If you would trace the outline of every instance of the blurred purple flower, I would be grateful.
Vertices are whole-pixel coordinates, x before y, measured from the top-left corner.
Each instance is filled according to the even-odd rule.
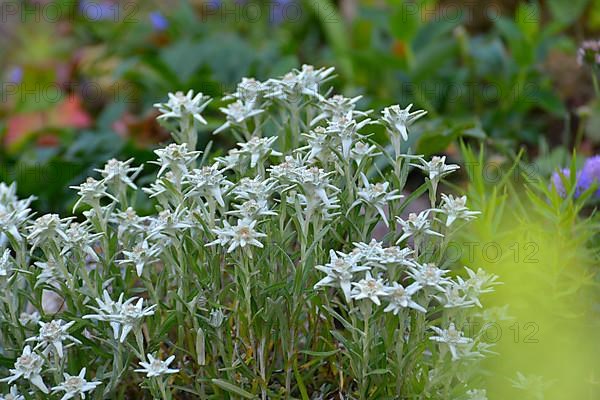
[[[155,11],[150,13],[149,17],[154,30],[157,31],[163,31],[167,29],[169,25],[169,23],[165,16],[159,11]]]
[[[285,21],[285,19],[296,16],[297,10],[287,10],[291,7],[289,6],[294,3],[294,0],[274,0],[274,2],[270,4],[271,8],[270,22],[274,25],[278,25]]]
[[[118,16],[118,12],[117,5],[112,2],[106,1],[82,0],[79,4],[79,9],[82,15],[87,18],[93,21],[106,20],[113,18],[115,21],[115,23]]]
[[[600,156],[595,156],[587,159],[581,172],[578,184],[582,190],[586,190],[590,188],[594,183],[600,184]],[[599,187],[595,194],[596,197],[600,197],[600,189]]]
[[[24,74],[23,69],[21,66],[14,66],[8,71],[7,78],[7,82],[10,83],[15,84],[19,84],[22,82]]]
[[[561,197],[566,197],[566,190],[563,184],[563,179],[561,175],[563,175],[566,180],[569,180],[570,176],[570,172],[569,168],[565,168],[560,170],[553,173],[551,179],[553,187],[554,186]],[[578,193],[576,193],[577,198]]]
[[[222,0],[207,0],[206,4],[208,7],[208,8],[213,10],[221,7],[222,3]]]

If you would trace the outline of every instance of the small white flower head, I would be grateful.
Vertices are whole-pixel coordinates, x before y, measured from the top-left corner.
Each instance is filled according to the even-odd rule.
[[[14,368],[10,369],[10,376],[2,379],[0,381],[9,383],[10,384],[21,378],[28,380],[35,386],[44,393],[48,395],[49,391],[41,376],[41,373],[44,362],[43,358],[32,351],[30,346],[25,346],[22,355],[18,357],[14,365]]]
[[[353,117],[366,117],[369,113],[355,110],[356,104],[363,96],[357,96],[353,98],[348,98],[341,95],[335,95],[331,97],[323,100],[317,104],[321,111],[321,113],[314,118],[310,123],[310,126],[313,126],[319,122],[326,119],[329,120],[337,119],[350,114]]]
[[[195,95],[193,90],[189,90],[185,95],[180,91],[173,93],[168,93],[168,102],[154,104],[154,107],[158,108],[161,113],[157,120],[167,120],[172,118],[181,120],[185,119],[192,118],[203,124],[207,124],[206,120],[203,118],[201,114],[204,110],[211,100],[209,96],[206,96],[200,92]]]
[[[460,358],[460,350],[462,346],[471,344],[473,339],[464,336],[463,332],[456,329],[454,323],[450,323],[448,329],[443,329],[433,326],[430,328],[437,334],[429,337],[430,340],[440,343],[444,343],[448,346],[452,356],[452,360],[456,360]]]
[[[99,260],[98,256],[92,247],[95,241],[103,235],[102,233],[91,234],[89,225],[87,221],[83,223],[71,222],[66,231],[68,238],[64,245],[60,255],[64,255],[70,252],[79,250],[81,251],[92,260],[98,262]]]
[[[236,143],[239,147],[237,151],[240,156],[244,156],[250,158],[250,167],[255,168],[258,162],[271,155],[276,156],[280,156],[282,154],[272,149],[273,144],[277,140],[277,136],[263,138],[253,137],[245,143]]]
[[[419,159],[420,164],[414,164],[409,164],[420,169],[426,174],[427,174],[432,183],[435,185],[444,177],[461,168],[455,164],[445,164],[446,158],[445,156],[435,156],[428,162],[423,159]]]
[[[85,393],[93,391],[98,386],[103,383],[96,381],[88,382],[85,378],[86,368],[83,368],[78,375],[72,376],[66,373],[64,374],[64,381],[60,384],[52,388],[53,393],[65,392],[61,399],[62,400],[66,400],[78,397],[85,399],[86,397]]]
[[[449,281],[449,284],[445,286],[441,296],[433,296],[446,308],[468,308],[472,307],[475,303],[473,300],[468,298],[461,285],[451,281]]]
[[[11,272],[13,268],[14,263],[12,258],[10,249],[5,249],[0,258],[0,277],[4,277],[8,276]]]
[[[352,254],[348,255],[341,252],[335,252],[334,250],[330,250],[330,262],[324,265],[319,265],[314,268],[327,274],[328,275],[315,284],[314,288],[316,289],[322,286],[337,287],[343,290],[346,301],[350,303],[353,277],[357,272],[368,271],[370,268],[364,265],[358,265],[358,258],[357,254]]]
[[[115,193],[121,193],[124,185],[128,186],[137,191],[137,186],[132,182],[142,170],[143,166],[135,167],[131,167],[131,165],[134,160],[133,158],[125,161],[116,160],[115,158],[108,160],[103,169],[94,169],[101,174],[106,185]]]
[[[461,277],[457,277],[458,283],[465,294],[470,300],[481,308],[483,307],[479,300],[480,294],[489,293],[494,291],[494,286],[502,284],[497,282],[498,276],[493,274],[488,273],[484,270],[480,268],[475,272],[467,267],[465,266],[469,278],[465,280]]]
[[[373,239],[368,243],[358,242],[352,243],[355,247],[353,251],[352,250],[352,255],[363,264],[371,266],[379,266],[382,257],[384,253],[383,243]]]
[[[385,210],[389,202],[402,198],[403,196],[398,194],[398,190],[388,191],[389,186],[389,182],[371,184],[366,176],[361,172],[361,178],[363,183],[363,187],[358,193],[359,200],[355,201],[352,206],[353,207],[361,202],[371,206],[377,210],[386,226],[390,226],[389,225]]]
[[[231,192],[235,195],[236,200],[250,200],[263,201],[268,199],[277,187],[277,181],[271,178],[265,179],[260,176],[252,178],[247,177],[240,179]]]
[[[444,285],[449,284],[450,280],[443,276],[450,271],[439,269],[436,265],[431,263],[421,264],[415,263],[416,265],[408,268],[409,270],[408,274],[423,288],[432,287],[440,291],[445,291]]]
[[[354,143],[364,138],[364,137],[358,132],[365,126],[373,122],[368,118],[358,122],[352,118],[352,112],[350,112],[346,115],[332,120],[327,121],[328,125],[324,132],[334,138],[339,147],[341,147],[342,155],[346,161],[350,156],[350,151]]]
[[[41,271],[37,278],[35,287],[46,284],[53,286],[57,286],[66,281],[71,277],[66,268],[63,257],[59,259],[55,259],[54,256],[50,256],[46,262],[37,261],[33,265],[41,270]]]
[[[29,312],[25,312],[21,313],[19,317],[19,321],[22,326],[27,327],[33,326],[38,324],[41,318],[41,317],[39,313],[40,312],[34,311],[30,313]]]
[[[9,392],[5,394],[0,394],[0,400],[25,400],[25,397],[21,395],[18,391],[18,390],[17,386],[11,386]]]
[[[128,207],[125,211],[117,211],[112,214],[109,221],[117,226],[118,234],[120,238],[127,232],[134,235],[140,233],[145,233],[146,229],[145,223],[148,219],[144,217],[140,217],[132,207]]]
[[[398,239],[397,243],[400,243],[410,237],[420,238],[427,235],[434,236],[443,237],[442,234],[430,229],[431,222],[428,216],[432,210],[428,209],[423,211],[418,214],[414,213],[410,213],[407,219],[405,220],[400,217],[396,217],[403,231],[403,235]]]
[[[487,393],[485,389],[471,389],[466,392],[467,396],[467,400],[488,400]]]
[[[388,294],[384,284],[383,279],[379,279],[373,278],[370,271],[366,271],[365,278],[360,280],[358,283],[352,281],[353,288],[351,293],[351,297],[356,300],[366,299],[370,300],[377,305],[381,305],[379,298],[381,296],[386,297]]]
[[[525,375],[518,371],[516,379],[510,379],[513,387],[524,391],[528,394],[532,396],[537,400],[541,400],[545,399],[545,394],[552,382],[546,380],[543,376],[533,375]]]
[[[252,102],[245,102],[238,100],[224,107],[220,108],[220,111],[226,115],[227,121],[213,132],[213,134],[217,134],[231,128],[243,128],[246,121],[249,119],[262,114],[264,110],[256,107],[256,104]]]
[[[220,308],[216,308],[212,310],[211,310],[208,321],[209,324],[215,328],[216,328],[220,327],[223,323],[225,319],[225,315],[221,309]]]
[[[114,338],[124,342],[127,336],[133,329],[137,329],[144,317],[153,315],[156,305],[144,308],[143,303],[144,299],[133,297],[124,302],[123,301],[124,294],[121,294],[116,302],[112,300],[106,289],[103,294],[103,299],[96,299],[98,307],[89,306],[98,313],[97,314],[85,315],[83,319],[94,319],[100,321],[109,321],[113,330]]]
[[[381,120],[388,129],[392,136],[392,138],[399,137],[404,141],[408,141],[408,126],[412,125],[417,120],[426,114],[428,111],[420,110],[410,111],[413,105],[414,104],[410,104],[403,110],[399,105],[395,105],[385,108],[382,112],[383,116]]]
[[[238,85],[235,92],[222,98],[225,100],[239,100],[245,103],[255,104],[259,101],[261,96],[265,89],[265,85],[259,81],[253,78],[244,77]]]
[[[29,234],[27,238],[32,244],[31,253],[36,248],[43,244],[50,242],[56,244],[59,248],[61,242],[70,240],[66,233],[67,223],[75,217],[62,219],[56,214],[45,214],[35,220],[29,228]]]
[[[48,354],[51,349],[53,348],[59,358],[63,358],[64,354],[63,349],[64,347],[63,342],[67,340],[76,344],[82,344],[79,340],[68,334],[68,329],[74,325],[74,321],[64,324],[62,320],[54,320],[48,323],[39,321],[40,328],[38,336],[32,337],[26,340],[28,343],[30,341],[39,342],[34,350],[42,349],[43,354]]]
[[[220,164],[216,163],[210,166],[205,166],[199,169],[195,169],[185,176],[185,182],[189,187],[186,192],[186,197],[202,196],[208,201],[215,200],[220,207],[225,207],[225,203],[223,197],[224,193],[233,185],[223,174],[223,171],[218,168]]]
[[[154,240],[162,239],[166,239],[165,236],[175,236],[182,233],[181,231],[192,227],[189,216],[189,211],[183,207],[179,207],[173,211],[167,209],[160,211],[157,217],[152,219],[149,228],[150,233],[148,237]]]
[[[111,320],[120,324],[121,326],[121,331],[119,339],[122,344],[130,332],[134,329],[138,328],[143,318],[149,316],[153,315],[157,306],[153,305],[145,308],[143,306],[144,299],[135,297],[128,299],[121,307],[118,314],[114,314],[110,316]]]
[[[73,208],[73,211],[77,210],[81,204],[86,204],[92,207],[99,207],[101,198],[106,197],[116,202],[118,200],[106,191],[107,188],[105,182],[102,180],[99,181],[89,176],[86,181],[77,186],[71,186],[70,188],[78,191],[77,193],[79,197]]]
[[[370,145],[362,141],[357,141],[351,151],[350,155],[352,159],[356,161],[357,165],[360,165],[363,159],[370,157],[374,157],[382,153],[376,151],[377,147],[374,145]]]
[[[457,220],[463,220],[468,221],[474,219],[481,212],[474,211],[470,211],[466,206],[467,196],[457,197],[456,198],[452,195],[441,194],[442,199],[443,203],[439,211],[447,215],[446,226],[450,226],[454,222]]]
[[[169,374],[174,374],[180,371],[178,369],[173,369],[169,368],[170,364],[175,360],[175,356],[171,356],[164,361],[163,361],[158,358],[154,358],[151,354],[147,354],[148,363],[143,361],[138,364],[143,368],[139,369],[136,369],[135,372],[145,373],[148,378],[156,377]]]
[[[384,310],[384,312],[392,312],[395,316],[403,309],[410,308],[426,314],[426,309],[412,300],[412,296],[421,288],[418,284],[414,283],[405,288],[400,284],[394,281],[391,285],[385,288],[389,302],[387,306]]]
[[[333,67],[316,69],[311,65],[306,65],[305,63],[300,71],[296,71],[297,75],[297,84],[301,93],[321,99],[319,92],[321,85],[334,77],[331,74],[336,70]]]
[[[21,241],[22,239],[19,229],[27,220],[31,210],[29,206],[36,197],[32,196],[26,199],[18,199],[16,193],[17,188],[15,183],[8,185],[0,181],[0,238],[4,234],[12,238],[17,241]]]
[[[216,228],[212,230],[218,237],[215,241],[209,243],[205,246],[210,246],[218,244],[221,246],[229,246],[226,251],[230,253],[239,247],[243,249],[247,246],[253,246],[261,248],[265,246],[257,239],[265,237],[268,235],[256,231],[255,228],[257,220],[242,219],[238,219],[238,220],[236,225],[230,225],[225,219],[223,222],[223,228]]]
[[[140,244],[136,244],[130,251],[126,250],[123,250],[124,259],[115,261],[121,265],[126,265],[130,264],[134,265],[138,276],[142,275],[145,266],[153,263],[159,260],[158,257],[161,251],[160,247],[157,245],[150,246],[147,240],[143,240]]]
[[[159,177],[168,170],[173,172],[175,177],[179,179],[188,172],[188,168],[197,158],[201,152],[199,151],[189,151],[187,143],[178,144],[172,143],[164,148],[155,150],[154,153],[159,157],[157,161],[149,161],[152,163],[161,166],[156,176]]]
[[[234,204],[233,206],[237,210],[228,211],[227,214],[236,215],[241,218],[244,219],[256,220],[262,217],[271,216],[275,216],[278,214],[274,211],[271,211],[266,200],[257,201],[253,199],[245,201],[241,204]]]
[[[411,248],[407,247],[402,248],[398,246],[391,246],[393,247],[384,248],[382,256],[380,258],[379,263],[386,268],[391,265],[396,266],[400,266],[409,267],[415,265],[415,261],[411,258],[413,251]]]

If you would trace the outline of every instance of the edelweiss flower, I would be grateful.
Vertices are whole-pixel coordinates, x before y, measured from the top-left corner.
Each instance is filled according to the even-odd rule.
[[[490,274],[480,268],[478,269],[476,273],[472,270],[465,266],[469,279],[465,280],[461,277],[457,277],[458,283],[461,288],[470,300],[481,308],[483,307],[479,300],[479,296],[484,293],[489,293],[494,291],[493,286],[502,284],[497,282],[498,276],[493,274]]]
[[[443,343],[447,344],[449,348],[452,355],[452,359],[456,360],[460,358],[458,348],[463,345],[467,345],[472,342],[471,338],[464,337],[462,332],[456,329],[455,324],[451,322],[448,329],[441,329],[432,325],[431,329],[435,331],[437,335],[429,337],[429,339],[436,342]]]
[[[63,341],[68,340],[77,344],[81,344],[80,341],[67,333],[68,329],[76,323],[73,321],[63,325],[63,320],[54,320],[48,323],[39,322],[40,328],[38,336],[26,339],[26,342],[33,341],[40,343],[33,350],[43,349],[43,354],[47,354],[51,348],[54,348],[59,358],[63,358]]]
[[[11,386],[9,393],[5,394],[0,394],[0,400],[25,400],[25,397],[19,394],[18,389],[16,386]]]
[[[446,226],[450,226],[455,220],[460,219],[467,221],[474,219],[476,215],[480,215],[480,212],[474,211],[470,211],[465,205],[467,200],[467,196],[458,197],[454,197],[451,195],[441,194],[443,202],[441,209],[435,210],[443,213],[447,215]]]
[[[386,226],[389,226],[386,214],[384,209],[390,201],[396,200],[401,198],[404,196],[397,194],[399,190],[393,190],[388,193],[389,182],[371,184],[364,173],[360,173],[363,182],[364,188],[358,192],[359,200],[357,200],[352,204],[351,209],[362,201],[362,202],[374,207],[382,218]]]
[[[255,108],[256,104],[249,102],[245,103],[239,100],[226,106],[219,109],[226,115],[227,121],[213,132],[214,135],[232,127],[236,127],[240,128],[245,121],[264,112],[264,110]]]
[[[428,162],[423,159],[420,159],[421,164],[409,164],[420,169],[426,173],[434,186],[437,187],[437,185],[442,178],[459,169],[460,167],[455,164],[445,164],[446,156],[438,157],[440,156],[435,156]]]
[[[74,222],[70,223],[66,231],[68,239],[64,244],[64,248],[60,251],[62,256],[76,249],[79,249],[94,261],[99,261],[98,255],[97,255],[92,246],[95,240],[102,237],[103,233],[90,234],[89,227],[86,222],[82,223],[78,223]]]
[[[260,201],[267,200],[271,195],[277,186],[277,182],[272,178],[265,179],[260,176],[252,178],[247,177],[240,179],[236,186],[234,187],[232,192],[237,200],[243,199],[244,200],[253,200]]]
[[[190,185],[185,197],[196,196],[201,196],[207,199],[214,199],[221,207],[225,207],[223,195],[233,184],[225,178],[222,171],[218,169],[218,163],[216,163],[211,166],[205,166],[199,169],[195,169],[185,176],[185,182]]]
[[[84,400],[86,397],[85,393],[93,391],[98,386],[103,383],[95,381],[89,382],[85,379],[86,368],[83,368],[77,376],[72,376],[66,373],[64,374],[64,382],[52,388],[53,393],[61,392],[65,392],[61,399],[62,400],[68,400],[79,396]]]
[[[155,305],[143,309],[143,298],[132,297],[123,303],[123,294],[120,295],[117,302],[113,301],[106,290],[103,293],[103,299],[96,299],[99,308],[89,306],[99,314],[83,315],[83,319],[93,319],[101,321],[108,321],[113,329],[114,338],[124,342],[127,336],[132,330],[138,326],[143,318],[154,314]]]
[[[404,110],[399,105],[395,105],[385,108],[382,112],[382,121],[389,129],[392,136],[392,141],[396,137],[401,137],[403,141],[408,141],[408,132],[407,127],[426,114],[428,111],[421,110],[417,110],[410,112],[413,104],[409,104]]]
[[[434,296],[440,303],[444,305],[444,308],[467,308],[471,307],[476,303],[472,300],[467,298],[467,296],[460,285],[453,282],[449,280],[449,284],[445,286],[443,293],[443,297],[438,296]]]
[[[348,98],[341,95],[335,95],[330,98],[320,101],[318,105],[322,112],[310,122],[310,126],[313,126],[319,122],[326,119],[329,120],[335,119],[349,114],[353,117],[365,117],[369,114],[366,112],[355,110],[356,104],[363,96],[357,96],[353,98]]]
[[[471,389],[466,392],[468,399],[466,400],[488,400],[487,393],[485,389]]]
[[[328,125],[324,132],[328,135],[331,135],[337,139],[342,151],[342,156],[347,160],[350,156],[350,151],[353,144],[364,137],[358,131],[367,125],[373,123],[369,118],[365,119],[359,122],[355,121],[352,117],[352,112],[349,112],[348,114],[332,120],[328,120]]]
[[[137,191],[137,187],[133,182],[133,181],[141,171],[143,166],[135,167],[130,166],[134,159],[132,158],[125,161],[120,161],[113,158],[113,159],[108,160],[103,169],[95,169],[95,171],[100,173],[103,177],[106,184],[118,193],[120,192],[122,185],[128,186]]]
[[[28,219],[30,211],[29,205],[35,198],[33,195],[26,199],[19,200],[16,195],[16,183],[13,183],[7,186],[4,182],[0,182],[0,240],[5,234],[18,242],[22,240],[19,230],[20,226]]]
[[[368,243],[358,242],[352,243],[355,247],[353,251],[352,250],[352,255],[357,257],[357,259],[366,264],[374,266],[378,266],[384,253],[383,244],[374,239],[373,239]]]
[[[132,264],[135,266],[138,277],[142,275],[145,265],[153,263],[159,260],[157,257],[160,253],[160,249],[158,246],[154,245],[150,247],[147,240],[143,240],[141,244],[137,244],[131,251],[123,250],[123,255],[127,258],[115,261],[120,265],[127,264]]]
[[[216,228],[212,231],[219,237],[214,241],[205,245],[210,246],[217,244],[224,246],[229,245],[227,252],[230,253],[238,247],[243,248],[249,245],[255,246],[261,248],[265,246],[257,239],[268,235],[256,231],[254,228],[257,223],[257,220],[242,219],[237,220],[237,225],[231,226],[225,219],[223,222],[223,228]]]
[[[160,120],[164,120],[172,118],[181,119],[191,117],[203,124],[207,124],[206,120],[202,117],[201,113],[211,101],[210,97],[200,92],[195,95],[193,90],[189,90],[185,95],[180,91],[174,93],[168,93],[168,97],[169,99],[167,103],[160,103],[154,104],[154,107],[158,108],[161,114],[157,119]]]
[[[10,249],[6,249],[0,258],[0,276],[4,277],[10,274],[10,273],[12,269],[13,263]]]
[[[73,208],[73,211],[77,210],[81,204],[87,204],[93,207],[100,207],[100,201],[103,197],[107,197],[115,202],[118,201],[117,199],[106,191],[106,186],[103,180],[99,181],[91,177],[88,177],[85,182],[81,183],[80,186],[70,186],[71,189],[79,190],[77,193],[79,197]]]
[[[154,153],[159,157],[158,161],[151,161],[149,162],[161,166],[156,177],[160,177],[165,171],[169,170],[173,172],[175,177],[179,178],[188,172],[188,168],[197,158],[201,152],[199,151],[188,151],[187,143],[177,144],[173,143],[164,148],[155,150]]]
[[[246,103],[256,104],[258,101],[262,93],[265,89],[265,85],[253,78],[249,78],[243,77],[241,81],[237,86],[236,92],[233,93],[224,97],[223,96],[223,100],[239,100]]]
[[[311,65],[306,65],[305,63],[300,71],[297,71],[297,85],[302,93],[320,98],[319,91],[321,85],[327,81],[333,78],[333,76],[329,76],[334,72],[335,68],[331,67],[326,69],[324,68],[316,69]]]
[[[37,268],[41,269],[41,273],[37,277],[36,283],[35,287],[45,284],[56,286],[68,280],[71,276],[68,272],[64,263],[64,258],[62,257],[58,260],[53,257],[55,256],[50,256],[45,263],[40,261],[33,263]]]
[[[356,300],[366,299],[370,300],[377,305],[381,304],[379,297],[380,296],[386,297],[388,294],[385,289],[385,287],[382,279],[376,279],[372,277],[371,272],[367,270],[365,278],[360,280],[358,283],[352,282],[352,284],[354,287],[351,293],[351,297]]]
[[[421,212],[418,215],[414,213],[410,213],[407,220],[397,217],[396,218],[403,231],[403,234],[396,243],[399,243],[411,236],[418,237],[429,235],[443,237],[442,234],[430,229],[431,222],[428,217],[429,213],[433,210],[428,209]]]
[[[74,219],[74,217],[61,219],[57,214],[45,214],[35,220],[33,224],[29,228],[30,234],[26,237],[32,244],[31,252],[32,252],[43,243],[50,242],[54,243],[59,246],[59,240],[68,241],[69,239],[65,231],[68,222]]]
[[[374,145],[369,146],[366,142],[359,141],[354,144],[354,146],[351,151],[351,158],[356,161],[357,165],[361,165],[360,164],[364,158],[369,157],[374,157],[381,154],[380,152],[376,152],[377,147]]]
[[[414,267],[409,267],[409,275],[422,287],[433,287],[440,291],[445,291],[444,287],[441,286],[449,283],[449,279],[443,276],[450,270],[444,270],[440,269],[431,263],[425,264],[420,264],[416,263]]]
[[[140,362],[139,364],[143,369],[136,369],[133,371],[138,372],[145,373],[147,378],[155,377],[168,374],[173,374],[179,372],[179,369],[170,369],[169,366],[174,360],[176,356],[171,356],[164,361],[157,358],[154,358],[151,354],[147,354],[148,362]]]
[[[49,390],[45,384],[41,376],[41,372],[44,361],[42,357],[32,352],[30,346],[25,346],[22,355],[18,357],[14,365],[14,369],[10,369],[11,376],[1,379],[0,380],[2,382],[7,382],[10,384],[19,379],[20,377],[28,380],[40,390],[44,393],[48,394]]]
[[[39,322],[41,317],[40,316],[39,312],[35,311],[30,313],[26,312],[21,313],[19,317],[19,321],[22,326],[27,327],[33,325],[37,325]]]
[[[252,199],[248,200],[241,204],[234,204],[233,206],[236,210],[229,211],[225,214],[237,215],[243,219],[247,219],[256,220],[264,216],[275,216],[278,214],[275,212],[270,210],[268,204],[266,200],[258,201]]]
[[[384,249],[383,253],[379,261],[379,263],[386,267],[389,265],[397,265],[409,267],[415,265],[415,261],[410,258],[409,257],[413,254],[413,250],[408,247],[402,248],[398,246],[393,246]]]
[[[401,285],[399,283],[393,282],[391,286],[385,288],[389,301],[389,303],[383,312],[392,312],[395,316],[404,308],[411,308],[421,312],[426,313],[426,309],[412,300],[411,296],[417,292],[421,288],[419,284],[414,283],[405,288]]]
[[[348,255],[343,253],[330,250],[330,262],[324,265],[319,265],[314,267],[328,275],[315,284],[314,288],[316,289],[322,286],[338,287],[341,288],[344,294],[346,301],[349,302],[351,298],[351,290],[353,277],[355,273],[369,270],[369,266],[363,266],[357,265],[358,258],[356,254],[352,254]]]
[[[263,138],[253,137],[245,143],[236,143],[240,147],[237,151],[239,155],[250,156],[250,167],[255,168],[259,160],[260,160],[270,155],[277,156],[281,156],[282,154],[271,149],[273,143],[277,140],[277,136],[271,136],[273,137]]]

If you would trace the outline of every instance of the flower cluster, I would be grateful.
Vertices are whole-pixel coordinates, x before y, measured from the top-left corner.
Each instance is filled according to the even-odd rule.
[[[449,237],[479,213],[469,210],[466,197],[440,193],[444,180],[459,168],[442,157],[402,153],[401,146],[425,111],[395,105],[385,109],[379,119],[359,109],[360,96],[349,98],[321,89],[333,76],[333,69],[304,66],[278,78],[261,82],[247,77],[220,103],[224,121],[213,133],[231,134],[238,142],[228,153],[215,157],[195,149],[211,99],[201,93],[171,93],[166,103],[158,104],[160,122],[172,130],[176,142],[155,150],[157,171],[155,179],[137,180],[143,168],[132,160],[112,160],[74,189],[80,195],[71,217],[45,214],[33,218],[29,209],[32,199],[17,200],[14,186],[0,185],[0,281],[7,294],[0,294],[2,357],[14,360],[12,368],[0,368],[5,396],[41,398],[58,394],[64,399],[94,396],[146,398],[145,389],[154,398],[222,398],[226,396],[251,398],[320,397],[372,398],[372,386],[379,385],[395,398],[407,398],[423,388],[425,377],[435,373],[426,390],[438,399],[457,376],[490,351],[479,333],[464,328],[479,315],[468,310],[483,308],[482,296],[492,291],[497,277],[480,269],[459,269],[445,256]],[[426,175],[422,185],[412,197],[405,178],[413,170]],[[383,125],[395,153],[374,139],[370,127]],[[145,195],[156,209],[140,214],[135,210],[136,200]],[[430,208],[415,208],[414,197],[427,191]],[[458,395],[485,399],[485,392],[467,387]]]

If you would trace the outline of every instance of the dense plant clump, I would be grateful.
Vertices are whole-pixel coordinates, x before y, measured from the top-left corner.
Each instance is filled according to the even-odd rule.
[[[304,66],[276,80],[244,79],[224,101],[225,122],[217,130],[239,138],[238,147],[216,159],[196,149],[197,128],[206,122],[201,113],[211,99],[194,92],[169,94],[168,103],[159,104],[160,122],[171,129],[176,143],[156,150],[157,178],[148,187],[138,188],[135,178],[143,168],[132,161],[111,161],[76,188],[80,197],[74,209],[84,209],[81,219],[50,214],[36,217],[29,210],[32,199],[17,200],[14,186],[0,185],[0,227],[5,249],[0,260],[3,365],[0,371],[4,396],[43,398],[234,398],[383,398],[486,399],[485,390],[478,388],[479,360],[492,351],[481,335],[482,313],[469,312],[482,306],[481,295],[493,290],[497,277],[477,268],[457,266],[445,253],[451,237],[479,213],[467,209],[466,198],[439,193],[441,179],[459,169],[437,155],[430,160],[403,150],[411,125],[426,112],[398,106],[387,107],[379,120],[356,108],[359,98],[347,98],[320,90],[334,71]],[[156,214],[142,216],[135,213],[135,199],[145,194],[156,201]],[[382,146],[371,139],[368,130],[372,124],[384,124],[391,145]],[[412,192],[406,188],[407,175],[414,166],[425,174],[424,183]],[[430,208],[414,211],[416,199],[428,192]]]

